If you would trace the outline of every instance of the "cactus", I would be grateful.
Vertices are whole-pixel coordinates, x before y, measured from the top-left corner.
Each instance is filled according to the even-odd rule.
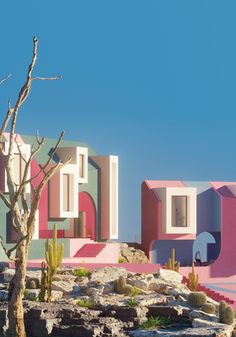
[[[29,289],[35,289],[39,288],[39,283],[38,279],[30,278],[32,279],[27,280],[26,284],[26,288]]]
[[[219,321],[222,323],[230,325],[233,324],[234,320],[234,313],[232,309],[226,302],[222,301],[221,300],[219,307]]]
[[[171,258],[169,258],[167,263],[165,265],[166,269],[172,270],[178,272],[180,267],[180,262],[175,261],[175,250],[173,247],[172,251],[172,255]]]
[[[192,273],[191,271],[188,275],[188,286],[191,291],[196,291],[198,286],[199,281],[199,277],[198,274],[195,273],[195,265],[193,261],[192,266]]]
[[[207,300],[206,295],[204,292],[193,292],[189,294],[188,297],[187,301],[188,303],[189,304],[194,307],[200,308],[201,307],[205,304]]]
[[[52,243],[48,240],[46,241],[45,246],[45,256],[47,263],[47,290],[48,294],[47,299],[48,302],[51,302],[51,294],[52,288],[51,290],[52,283],[52,279],[58,268],[61,264],[63,256],[64,246],[61,242],[61,244],[57,244],[57,226],[58,225],[54,224],[53,231],[53,238]]]
[[[208,314],[214,314],[216,309],[215,305],[211,303],[206,303],[202,305],[201,310]]]
[[[124,294],[130,296],[132,296],[134,292],[134,287],[130,285],[126,284],[126,280],[125,280],[124,276],[120,276],[118,280],[117,280],[115,285],[116,291],[120,294]]]
[[[41,265],[41,290],[39,296],[40,301],[45,302],[46,300],[47,284],[47,277],[46,266],[45,262],[42,262]]]

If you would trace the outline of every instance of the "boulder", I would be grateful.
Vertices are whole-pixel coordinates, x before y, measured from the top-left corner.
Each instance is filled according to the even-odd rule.
[[[67,294],[67,295],[72,293],[76,290],[74,289],[78,289],[78,285],[73,281],[69,281],[65,280],[66,281],[60,280],[62,281],[53,281],[52,284],[52,290],[60,291],[64,293],[62,294]]]
[[[167,283],[172,284],[181,283],[183,279],[183,276],[179,273],[178,272],[166,269],[163,269],[161,268],[158,273],[159,278],[166,282]]]
[[[15,273],[15,269],[6,269],[1,273],[2,279],[3,277],[3,282],[10,282],[13,277]]]
[[[216,336],[225,337],[231,337],[232,333],[234,329],[234,325],[228,325],[220,323],[196,318],[196,319],[193,320],[192,324],[193,328],[208,328],[208,329],[212,328],[216,329],[218,334],[216,334]]]
[[[6,290],[0,290],[0,301],[8,301],[8,291]]]
[[[139,249],[137,249],[133,247],[129,247],[128,244],[124,243],[123,242],[120,246],[120,258],[124,259],[126,263],[149,263],[149,261],[147,257],[143,251]]]
[[[91,272],[90,281],[99,281],[103,283],[110,282],[117,280],[121,276],[127,277],[127,272],[125,268],[121,267],[102,267],[98,268]]]

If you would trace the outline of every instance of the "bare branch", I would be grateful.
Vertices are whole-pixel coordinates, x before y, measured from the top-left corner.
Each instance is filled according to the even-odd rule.
[[[17,243],[16,244],[16,245],[11,248],[7,250],[8,249],[4,246],[3,241],[3,239],[1,235],[0,238],[0,243],[5,253],[10,260],[15,261],[13,262],[19,261],[19,258],[15,258],[11,256],[12,252],[16,250],[17,248],[21,243],[23,241],[27,239],[29,234],[27,233],[25,236],[21,237]]]
[[[7,207],[11,210],[13,210],[13,209],[10,202],[8,200],[2,192],[0,190],[0,197]]]
[[[8,74],[7,76],[1,79],[0,80],[0,85],[4,83],[6,81],[11,77],[11,74]]]
[[[32,80],[40,80],[44,81],[44,80],[48,81],[52,81],[57,80],[63,78],[63,76],[59,75],[60,76],[50,77],[33,77]]]

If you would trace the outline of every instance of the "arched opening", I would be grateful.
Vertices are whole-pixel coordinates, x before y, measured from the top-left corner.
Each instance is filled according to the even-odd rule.
[[[211,233],[207,232],[203,232],[199,234],[194,242],[193,247],[193,261],[200,265],[204,265],[212,263],[216,258],[217,257],[219,248],[216,239]]]

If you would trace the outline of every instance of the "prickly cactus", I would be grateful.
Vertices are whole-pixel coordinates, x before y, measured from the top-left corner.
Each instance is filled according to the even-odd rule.
[[[191,271],[188,275],[188,286],[191,291],[196,291],[197,289],[198,284],[199,282],[199,278],[198,274],[195,273],[195,268],[194,268],[195,266],[193,261],[192,266],[192,273]]]
[[[120,294],[124,294],[128,296],[131,296],[133,294],[134,290],[133,286],[126,284],[126,280],[125,280],[124,276],[120,276],[118,280],[117,280],[115,285],[116,289],[116,291]]]
[[[40,301],[45,302],[46,300],[47,284],[47,277],[46,266],[45,262],[42,262],[41,265],[41,288],[39,296]]]
[[[63,256],[64,246],[61,242],[61,244],[57,244],[57,226],[58,225],[54,224],[53,233],[53,238],[52,243],[48,240],[46,241],[45,246],[45,255],[47,263],[47,288],[48,296],[47,298],[48,302],[51,302],[51,293],[52,279],[58,268],[61,264]]]
[[[206,303],[202,305],[201,310],[208,314],[214,314],[216,309],[215,305],[211,303]]]
[[[167,263],[165,265],[166,269],[172,270],[178,272],[180,267],[180,262],[175,261],[175,250],[173,247],[172,251],[172,255],[171,258],[169,258]]]
[[[191,306],[199,308],[203,306],[206,302],[207,301],[206,294],[203,292],[193,292],[189,294],[188,297],[187,301]]]
[[[234,320],[234,313],[232,309],[226,302],[222,301],[221,300],[219,307],[219,321],[222,323],[230,325],[233,324]]]

